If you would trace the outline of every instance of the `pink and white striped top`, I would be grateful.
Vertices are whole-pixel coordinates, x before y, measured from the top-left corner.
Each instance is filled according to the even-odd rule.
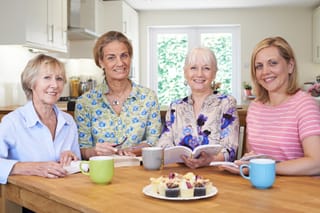
[[[304,156],[302,145],[302,141],[307,137],[316,135],[320,135],[320,107],[316,101],[309,95],[302,91],[299,91],[284,103],[278,106],[268,106],[258,102],[251,102],[250,106],[249,106],[246,120],[247,124],[247,140],[251,151],[253,151],[258,154],[266,154],[273,157],[276,160],[280,161],[298,158]]]

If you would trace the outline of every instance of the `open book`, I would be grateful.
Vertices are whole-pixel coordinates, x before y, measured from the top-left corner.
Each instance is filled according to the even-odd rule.
[[[236,164],[232,162],[220,161],[214,161],[210,163],[210,166],[222,166],[222,165],[226,166],[230,166],[238,168],[240,167]],[[263,154],[257,154],[253,155],[245,156],[239,159],[239,161],[250,161],[251,159],[264,158],[271,158],[267,155]]]
[[[206,145],[201,145],[195,148],[193,151],[189,148],[185,146],[176,146],[168,147],[164,149],[164,166],[165,164],[176,163],[180,163],[184,161],[181,159],[181,155],[184,155],[189,156],[193,158],[197,158],[200,154],[203,150],[204,151],[211,155],[216,155],[220,152],[223,147],[221,145],[217,144],[210,144]]]
[[[231,166],[236,168],[240,167],[238,165],[232,162],[222,161],[214,161],[210,163],[210,166],[224,166],[222,165],[227,166]]]
[[[115,168],[119,167],[132,166],[140,166],[142,161],[142,157],[124,156],[117,155],[113,155],[114,159],[114,166]],[[69,173],[67,174],[72,174],[80,172],[80,162],[82,161],[72,161],[70,165],[69,166],[65,166],[64,169]],[[82,168],[85,170],[87,170],[87,168]]]

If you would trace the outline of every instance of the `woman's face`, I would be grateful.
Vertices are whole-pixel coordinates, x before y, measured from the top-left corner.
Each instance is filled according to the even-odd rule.
[[[270,93],[285,93],[286,91],[289,79],[289,75],[293,72],[294,65],[293,61],[288,62],[280,55],[277,47],[267,47],[258,52],[256,56],[255,63],[255,71],[257,80],[259,84],[263,87]]]
[[[105,75],[108,80],[118,80],[127,79],[130,73],[131,59],[130,55],[129,54],[127,46],[123,43],[118,41],[113,41],[105,46],[103,49],[103,60],[100,60],[100,64],[101,68],[104,68]]]
[[[206,91],[211,90],[211,86],[216,74],[216,69],[214,65],[212,60],[206,60],[204,59],[208,57],[203,57],[204,52],[198,52],[198,53],[195,57],[192,63],[185,67],[184,71],[184,75],[186,80],[192,91],[193,92],[202,92]]]
[[[61,72],[57,66],[51,65],[42,64],[39,72],[32,89],[33,98],[32,98],[34,103],[39,104],[52,105],[57,103],[63,91],[65,80],[62,75]]]

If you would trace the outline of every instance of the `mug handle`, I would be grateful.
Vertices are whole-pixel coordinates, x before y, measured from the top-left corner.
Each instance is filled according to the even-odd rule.
[[[240,164],[239,172],[240,170],[240,175],[244,178],[249,180],[250,179],[250,175],[246,176],[243,172],[244,167],[245,168],[248,168],[250,171],[250,166],[246,164],[242,164],[241,166]]]
[[[88,164],[86,165],[88,165],[87,168],[89,167],[89,161],[81,161],[79,167],[80,165],[80,170],[82,174],[89,175],[90,171],[89,173],[89,170],[86,171],[84,170],[82,165]]]

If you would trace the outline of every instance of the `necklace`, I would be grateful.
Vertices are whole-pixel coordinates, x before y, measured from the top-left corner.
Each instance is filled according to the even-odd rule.
[[[119,105],[120,103],[120,101],[116,99],[115,98],[112,102],[112,105]]]
[[[117,106],[121,104],[125,98],[128,91],[128,87],[126,87],[123,91],[123,92],[118,95],[115,95],[111,90],[111,93],[109,93],[109,98],[111,99],[110,101],[112,106]]]

